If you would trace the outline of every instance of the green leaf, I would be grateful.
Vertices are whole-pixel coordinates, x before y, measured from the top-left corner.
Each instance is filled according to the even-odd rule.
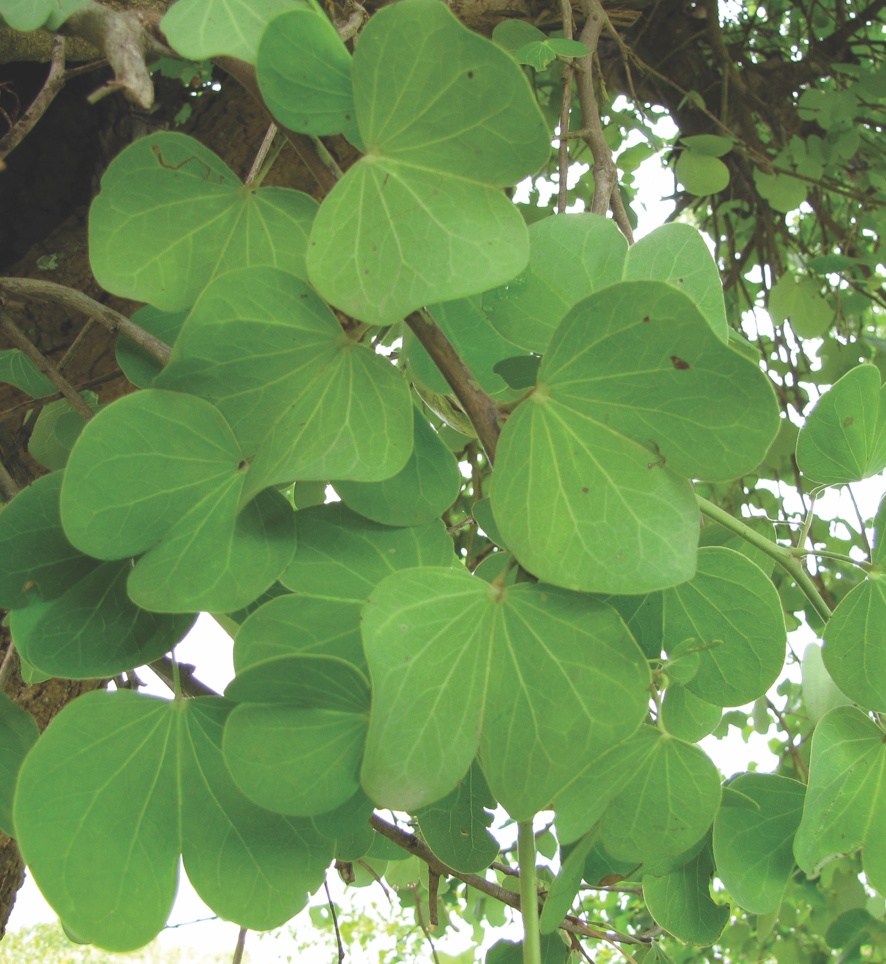
[[[688,148],[680,153],[675,166],[676,177],[688,193],[698,196],[705,196],[721,192],[728,186],[730,178],[729,168],[717,157]]]
[[[545,70],[551,62],[558,57],[567,58],[582,57],[588,54],[588,47],[583,42],[558,38],[545,38],[541,40],[533,40],[525,44],[515,51],[514,55],[518,63],[529,65],[539,71]]]
[[[357,482],[333,481],[334,487],[348,507],[364,516],[382,524],[394,526],[417,526],[430,523],[448,509],[456,499],[462,482],[456,461],[447,447],[421,414],[413,407],[414,441],[412,454],[403,469],[389,479],[379,482]]]
[[[161,28],[173,49],[181,56],[197,62],[224,54],[254,64],[261,36],[269,22],[279,13],[294,7],[299,0],[179,0],[168,10],[161,23]]]
[[[714,943],[721,935],[730,917],[729,906],[716,903],[710,895],[710,879],[715,869],[709,847],[705,847],[702,851],[685,865],[665,876],[644,876],[642,882],[644,899],[651,915],[660,926],[683,942],[695,945],[706,946]]]
[[[872,573],[870,577],[855,587],[841,600],[824,630],[824,646],[821,652],[824,665],[836,686],[852,700],[864,708],[876,711],[886,710],[886,654],[883,643],[886,624],[886,580],[881,573]]]
[[[281,596],[264,604],[248,616],[237,632],[234,649],[234,664],[238,675],[252,665],[277,657],[301,654],[318,654],[342,659],[362,669],[365,665],[359,628],[359,602],[315,598],[300,594]]]
[[[305,194],[287,188],[249,188],[211,151],[190,136],[165,132],[141,138],[116,156],[102,178],[101,192],[90,208],[89,237],[90,259],[95,276],[103,287],[123,297],[148,302],[166,312],[189,308],[212,277],[238,267],[272,265],[304,278],[307,237],[318,204]]]
[[[137,608],[127,596],[125,585],[131,567],[129,561],[102,563],[75,550],[65,537],[59,513],[59,494],[62,483],[61,472],[42,477],[20,493],[0,515],[0,551],[5,562],[0,580],[0,605],[13,611],[10,617],[11,634],[24,660],[48,674],[75,679],[110,676],[150,661],[169,651],[190,629],[193,616],[173,617],[156,615]]]
[[[544,581],[583,591],[638,594],[687,581],[695,571],[699,524],[690,478],[730,479],[749,471],[762,459],[779,426],[772,390],[759,368],[722,344],[690,299],[670,285],[656,280],[617,283],[580,302],[562,322],[542,363],[536,392],[510,416],[502,431],[492,489],[495,516],[504,539],[525,568]]]
[[[873,365],[859,365],[848,372],[821,397],[800,431],[797,446],[797,461],[801,470],[812,480],[829,485],[857,481],[874,475],[886,468],[886,388],[881,387],[879,370]]]
[[[548,934],[556,931],[564,918],[569,912],[578,893],[584,873],[586,859],[597,841],[596,831],[587,835],[562,856],[561,868],[549,890],[544,902],[539,924],[541,933]]]
[[[518,49],[528,43],[535,41],[543,41],[547,39],[545,34],[538,28],[524,20],[504,20],[496,25],[492,32],[493,41],[514,56]]]
[[[784,273],[769,292],[767,307],[773,322],[777,325],[789,320],[796,334],[802,338],[821,338],[827,332],[835,318],[835,311],[822,296],[819,284],[809,279],[796,280],[792,274]]]
[[[845,705],[851,702],[849,698],[841,692],[825,667],[822,655],[822,650],[818,643],[813,642],[806,646],[801,663],[803,700],[811,723],[815,726],[827,712],[837,706]]]
[[[425,0],[406,0],[379,11],[364,29],[353,60],[352,75],[359,130],[368,154],[350,169],[325,200],[314,223],[308,252],[309,278],[320,294],[352,316],[374,324],[391,324],[420,306],[475,294],[511,278],[525,266],[528,254],[526,229],[518,210],[497,188],[515,183],[542,165],[550,152],[547,129],[527,82],[514,62],[493,44],[464,28],[444,6]],[[428,274],[426,265],[435,264],[445,269]]]
[[[14,31],[29,32],[44,27],[49,30],[57,30],[71,14],[87,6],[90,0],[1,0],[0,5],[0,18]]]
[[[718,135],[704,134],[679,138],[681,142],[697,154],[713,157],[720,157],[730,152],[734,145],[734,140],[730,137]]]
[[[569,310],[583,298],[622,279],[628,244],[612,220],[590,214],[562,214],[539,221],[529,226],[530,260],[527,270],[502,286],[483,294],[483,310],[490,322],[508,341],[539,354],[544,353],[555,330]]]
[[[97,415],[84,430],[70,458],[61,491],[61,515],[67,536],[78,549],[101,559],[121,559],[148,551],[133,567],[128,584],[131,598],[143,607],[165,612],[222,611],[242,607],[266,591],[291,559],[296,547],[293,512],[283,497],[269,490],[237,511],[249,467],[226,421],[208,402],[192,396],[147,389],[119,400]]]
[[[38,727],[32,715],[14,703],[4,692],[0,692],[0,829],[9,836],[15,837],[13,822],[13,798],[18,772],[27,753],[38,738]]]
[[[45,375],[41,373],[30,359],[19,349],[9,349],[0,351],[0,381],[14,386],[34,398],[39,398],[54,394],[56,390],[55,386]]]
[[[301,708],[330,710],[359,713],[369,709],[369,680],[357,665],[341,657],[292,648],[290,653],[255,662],[240,672],[227,688],[225,697],[238,703],[286,704]]]
[[[225,728],[224,747],[225,762],[235,782],[250,799],[266,810],[296,816],[312,816],[333,810],[345,803],[359,789],[359,773],[366,733],[366,719],[361,714],[337,709],[305,708],[285,703],[248,703],[240,704],[232,713]]]
[[[722,715],[722,708],[701,698],[684,686],[672,684],[666,690],[661,709],[660,721],[665,730],[673,736],[690,743],[696,743],[714,731],[719,723]]]
[[[248,496],[269,484],[334,477],[372,481],[388,478],[403,468],[412,447],[411,400],[405,380],[385,358],[347,338],[333,314],[304,282],[290,274],[268,267],[235,270],[213,281],[203,292],[185,322],[168,365],[155,381],[156,387],[199,395],[212,402],[226,418],[246,456],[256,455],[244,488]]]
[[[754,173],[754,183],[760,195],[767,200],[772,208],[778,212],[789,213],[801,205],[806,199],[810,185],[805,181],[787,174],[767,174],[755,168]]]
[[[447,797],[417,814],[422,835],[437,857],[447,865],[463,873],[481,873],[498,855],[499,843],[487,829],[492,824],[495,802],[480,768],[475,762],[453,792]]]
[[[794,855],[801,869],[809,876],[817,876],[825,862],[834,856],[852,853],[862,847],[862,864],[869,884],[881,892],[886,892],[886,802],[882,790],[886,783],[886,747],[881,729],[856,707],[842,706],[831,710],[820,722],[813,733],[809,781],[804,812],[794,843]]]
[[[698,572],[691,580],[664,592],[664,648],[670,651],[682,643],[699,654],[699,668],[685,686],[698,697],[721,706],[738,706],[760,697],[777,679],[784,663],[786,632],[780,598],[772,582],[754,563],[733,550],[715,547],[698,550]]]
[[[751,913],[765,914],[778,909],[794,869],[792,845],[802,815],[805,793],[803,784],[774,774],[749,773],[738,776],[729,784],[730,788],[743,794],[756,803],[756,807],[721,806],[714,823],[713,849],[718,875],[735,901]]]
[[[719,270],[707,245],[698,230],[689,225],[675,222],[661,226],[636,242],[628,251],[624,272],[625,280],[654,280],[667,282],[680,290],[692,300],[722,343],[728,342],[729,331]]]
[[[546,807],[557,791],[571,780],[575,769],[633,733],[644,714],[649,674],[644,659],[616,613],[595,601],[526,583],[505,587],[492,586],[462,571],[425,568],[394,573],[378,585],[363,610],[363,639],[373,683],[373,706],[361,781],[368,794],[381,805],[406,810],[430,804],[450,791],[464,775],[478,750],[486,778],[496,799],[518,820]],[[569,760],[551,753],[551,745],[569,744]],[[572,700],[562,700],[561,691],[571,693]],[[557,638],[556,651],[547,641]]]
[[[151,388],[155,378],[163,369],[163,365],[145,349],[125,336],[119,335],[116,344],[116,357],[121,369],[131,383],[140,388]],[[169,345],[174,345],[187,315],[185,311],[173,312],[162,312],[147,304],[133,314],[132,321],[139,325]]]
[[[28,444],[28,452],[42,465],[52,471],[64,468],[74,445],[86,423],[79,411],[75,411],[68,399],[60,399],[44,406],[37,419]],[[81,396],[91,409],[98,411],[97,396],[90,392],[84,392]]]
[[[318,6],[309,8],[295,8],[275,17],[264,33],[259,47],[256,68],[257,78],[265,103],[278,121],[289,129],[317,136],[349,132],[355,127],[356,115],[351,77],[351,57],[333,25]]]
[[[601,838],[607,852],[617,860],[640,863],[682,854],[704,837],[714,820],[721,798],[720,778],[716,767],[701,749],[663,734],[657,734],[656,739],[646,739],[642,758],[630,760],[630,770],[602,817]]]
[[[339,502],[300,511],[296,517],[299,539],[299,550],[280,579],[288,588],[303,595],[362,604],[381,580],[392,572],[416,566],[443,566],[456,564],[452,543],[441,521],[419,527],[390,528],[358,516]]]
[[[274,816],[250,803],[233,784],[221,757],[221,729],[231,705],[217,698],[166,702],[126,691],[87,693],[62,710],[24,761],[16,793],[15,823],[22,852],[40,888],[64,922],[84,940],[115,951],[131,950],[149,942],[164,925],[175,895],[180,852],[193,887],[217,914],[251,929],[265,929],[281,925],[305,905],[307,892],[320,885],[332,848],[305,823]]]

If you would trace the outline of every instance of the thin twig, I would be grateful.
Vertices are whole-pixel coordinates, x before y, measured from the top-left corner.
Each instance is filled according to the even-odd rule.
[[[9,502],[18,494],[19,489],[15,481],[1,462],[0,465],[0,496],[2,496],[4,502]]]
[[[406,318],[406,322],[451,387],[463,410],[470,420],[484,449],[490,465],[494,462],[495,452],[500,430],[498,409],[493,401],[484,391],[429,313],[423,311],[412,313]]]
[[[571,63],[564,65],[562,81],[562,93],[559,126],[560,133],[558,147],[558,190],[557,209],[558,213],[565,213],[568,201],[568,171],[569,165],[568,140],[572,95],[572,86],[574,70]],[[564,39],[573,40],[573,33],[572,9],[570,0],[560,0]]]
[[[165,366],[172,352],[170,346],[119,312],[91,298],[79,290],[52,282],[34,279],[2,277],[0,281],[0,292],[49,301],[93,318],[114,334],[122,334],[138,344]]]
[[[282,126],[281,131],[299,155],[316,180],[323,193],[329,193],[343,174],[334,162],[321,157],[315,144],[309,136],[292,131]],[[215,62],[243,86],[267,113],[267,108],[262,97],[257,81],[254,67],[244,61],[229,57],[216,57]]]
[[[232,964],[241,964],[244,952],[247,929],[241,926],[238,936],[237,942],[232,959]]]
[[[0,666],[0,692],[5,691],[6,686],[16,666],[20,665],[20,661],[17,658],[17,648],[10,637],[7,650]]]
[[[251,168],[244,181],[245,186],[251,185],[255,180],[261,170],[274,139],[279,129],[276,123],[271,122],[266,132],[263,140],[257,152]]]
[[[336,909],[329,890],[328,883],[324,877],[324,886],[333,924],[337,947],[338,959],[339,964],[342,964],[346,955],[341,936],[338,921]]]
[[[70,403],[75,410],[87,421],[93,417],[93,412],[78,392],[59,371],[57,367],[43,355],[35,345],[4,315],[0,315],[0,331],[4,332],[12,343],[22,351],[35,365],[58,389]]]
[[[420,927],[430,947],[432,959],[436,964],[440,964],[436,949],[428,926],[425,922],[421,906],[421,899],[418,891],[418,887],[414,884],[410,884],[410,890],[412,891],[416,907],[416,917]]]
[[[52,41],[49,71],[43,86],[29,107],[17,122],[0,140],[0,160],[9,155],[24,139],[44,114],[54,99],[64,86],[68,78],[65,72],[65,39],[57,34]]]
[[[148,666],[169,689],[174,691],[175,685],[175,671],[177,665],[180,686],[182,693],[189,697],[216,696],[220,695],[213,689],[193,675],[194,667],[189,664],[175,664],[169,657],[162,657],[151,662]]]

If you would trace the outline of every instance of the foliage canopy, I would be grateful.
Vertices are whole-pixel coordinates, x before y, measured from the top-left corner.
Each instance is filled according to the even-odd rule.
[[[275,151],[244,181],[195,137],[165,130],[135,140],[110,163],[89,213],[89,255],[96,278],[110,294],[144,303],[118,344],[119,363],[138,390],[106,406],[73,392],[25,348],[0,352],[0,377],[39,400],[58,387],[68,399],[41,413],[31,453],[50,472],[16,494],[0,511],[0,596],[26,680],[116,678],[118,686],[76,698],[39,737],[31,716],[5,696],[0,701],[0,819],[73,939],[121,952],[141,947],[163,928],[176,892],[179,857],[193,885],[217,915],[257,931],[284,925],[322,884],[328,867],[361,864],[399,890],[427,932],[452,913],[480,926],[496,900],[523,908],[523,949],[499,943],[486,960],[564,961],[586,944],[603,961],[620,945],[635,961],[882,959],[886,929],[886,734],[886,508],[831,524],[816,511],[815,496],[877,476],[886,466],[882,252],[886,165],[879,145],[886,94],[881,4],[745,5],[721,19],[715,3],[695,7],[709,56],[670,74],[643,59],[644,38],[592,0],[551,17],[499,19],[490,39],[469,29],[437,0],[400,0],[373,13],[355,37],[313,3],[178,0],[160,25],[171,55],[214,59],[254,86],[288,140],[319,169],[317,196],[261,184]],[[216,615],[235,637],[236,676],[223,695],[201,695],[172,659],[174,699],[153,698],[120,686],[135,669],[172,653],[201,610]],[[640,162],[664,152],[681,187],[675,219],[632,243]],[[698,741],[731,728],[770,734],[777,769],[724,778]],[[0,1],[0,17],[17,30],[75,28],[89,5]],[[533,817],[544,811],[558,859],[537,869]],[[517,846],[504,849],[489,828],[496,805],[517,825]],[[800,658],[787,633],[806,623],[824,642]],[[560,183],[556,202],[537,193],[549,177]],[[680,130],[664,143],[663,110]],[[341,171],[342,144],[359,155]],[[0,300],[20,289],[0,278]]]

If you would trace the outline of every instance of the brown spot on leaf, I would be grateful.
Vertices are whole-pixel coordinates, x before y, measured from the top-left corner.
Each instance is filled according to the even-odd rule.
[[[589,488],[587,487],[583,487],[581,491],[585,494],[589,493]]]
[[[646,324],[650,322],[650,320],[651,320],[649,315],[643,316],[642,323]]]
[[[468,71],[467,74],[467,78],[469,79],[473,79],[474,77],[474,72],[472,71]]]
[[[685,370],[690,368],[690,365],[686,361],[675,355],[671,355],[670,358],[674,368],[678,370]]]
[[[854,424],[854,418],[850,416],[844,420],[843,425],[844,428],[847,428]]]

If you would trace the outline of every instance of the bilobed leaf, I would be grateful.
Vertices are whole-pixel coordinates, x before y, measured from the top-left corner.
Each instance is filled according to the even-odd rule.
[[[55,386],[45,375],[41,373],[30,359],[19,349],[9,349],[0,351],[0,381],[14,386],[34,398],[38,398],[50,395],[56,392]]]
[[[537,389],[511,416],[501,432],[491,498],[501,533],[523,566],[544,581],[583,591],[637,594],[684,582],[695,573],[699,518],[689,478],[731,479],[753,468],[764,455],[779,426],[773,393],[760,369],[723,344],[688,296],[661,281],[633,281],[614,284],[580,302],[561,323],[541,366]]]
[[[226,689],[225,697],[238,703],[252,703],[287,704],[301,708],[322,709],[359,713],[369,708],[369,680],[362,670],[349,661],[337,656],[302,651],[273,657],[252,664],[238,674]]]
[[[89,243],[92,268],[102,287],[121,296],[147,302],[169,312],[190,307],[213,276],[243,266],[271,265],[305,278],[306,239],[318,204],[305,194],[285,188],[254,188],[244,186],[219,157],[194,139],[178,133],[163,132],[139,139],[115,157],[102,179],[102,189],[90,208]]]
[[[516,64],[495,45],[464,28],[445,7],[425,0],[406,0],[376,13],[363,31],[353,59],[352,76],[359,131],[368,154],[347,172],[323,203],[312,230],[308,254],[309,277],[321,295],[355,317],[374,324],[394,323],[419,306],[475,294],[509,279],[525,266],[528,255],[526,228],[517,210],[498,188],[514,183],[542,165],[549,152],[547,129],[529,87]],[[428,274],[426,265],[435,263],[441,270]]]
[[[784,663],[786,636],[783,613],[778,593],[770,579],[749,559],[730,549],[714,547],[698,550],[698,572],[691,580],[664,592],[664,648],[669,651],[681,643],[698,652],[700,666],[685,686],[697,696],[721,706],[737,706],[760,697],[777,678]]]
[[[627,243],[613,221],[591,214],[563,214],[538,221],[529,227],[530,259],[526,270],[502,286],[484,293],[482,300],[483,311],[496,330],[509,341],[528,350],[543,354],[554,332],[567,312],[581,299],[623,278]]]
[[[756,803],[756,807],[721,806],[714,823],[713,850],[718,875],[735,901],[751,913],[762,914],[778,909],[794,868],[792,845],[802,815],[805,793],[803,785],[793,780],[773,774],[749,773],[737,777],[729,784],[730,788],[743,794]]]
[[[710,880],[714,870],[714,865],[709,847],[705,847],[699,854],[678,869],[665,876],[644,876],[642,880],[643,894],[648,910],[659,925],[685,943],[704,946],[714,943],[721,935],[730,917],[729,906],[716,903],[710,894]]]
[[[479,766],[475,762],[450,796],[417,813],[423,837],[438,858],[453,869],[466,873],[480,873],[495,859],[499,851],[499,843],[487,829],[492,823],[495,802]]]
[[[809,189],[809,184],[805,181],[787,174],[780,173],[768,174],[758,169],[754,169],[754,183],[760,195],[767,200],[774,210],[784,213],[789,213],[801,205],[806,199]]]
[[[720,157],[728,153],[734,147],[734,140],[730,137],[718,135],[703,134],[689,136],[680,138],[680,141],[696,153],[713,157]]]
[[[389,479],[378,482],[333,481],[333,484],[344,502],[353,510],[379,523],[395,526],[416,526],[430,523],[450,507],[458,495],[461,479],[457,464],[452,454],[424,417],[413,408],[414,441],[412,454],[403,469]]]
[[[767,308],[774,323],[779,324],[789,320],[796,334],[802,338],[820,338],[825,334],[834,320],[835,314],[834,310],[821,295],[819,284],[807,278],[798,281],[792,274],[785,272],[769,292]]]
[[[886,628],[886,580],[882,573],[872,572],[869,577],[849,592],[839,603],[824,630],[824,646],[821,653],[824,665],[836,686],[852,700],[868,710],[886,711],[886,653],[884,649],[884,632]]]
[[[61,514],[66,533],[74,546],[100,559],[122,559],[150,550],[135,565],[129,579],[130,593],[143,606],[166,612],[236,609],[250,602],[272,585],[295,551],[294,515],[283,497],[270,491],[238,511],[248,465],[226,421],[210,403],[193,396],[147,389],[121,399],[98,414],[84,429],[67,466],[61,494]]]
[[[886,800],[882,791],[886,783],[886,746],[881,728],[856,707],[842,706],[832,710],[820,721],[813,734],[810,773],[803,816],[794,841],[794,855],[800,868],[809,876],[816,876],[827,859],[862,849],[862,864],[869,884],[881,892],[886,891]]]
[[[856,481],[875,475],[886,466],[886,387],[881,386],[880,373],[875,366],[865,364],[852,369],[824,393],[800,430],[797,447],[797,461],[801,470],[814,482],[830,485]]]
[[[404,810],[430,804],[456,786],[479,748],[481,764],[493,795],[517,820],[544,808],[573,777],[576,769],[627,737],[638,728],[644,712],[649,675],[645,660],[618,616],[610,608],[589,599],[526,583],[503,587],[487,584],[464,571],[423,568],[394,573],[378,585],[363,610],[364,644],[372,678],[374,698],[362,778],[365,790],[380,804]],[[571,747],[568,760],[552,751],[564,741]]]
[[[698,230],[687,224],[675,222],[661,226],[636,242],[628,251],[624,271],[624,280],[655,280],[668,282],[688,296],[708,322],[712,330],[723,343],[727,343],[729,331],[719,270],[708,247]]]
[[[717,157],[688,148],[681,152],[676,162],[675,171],[677,179],[689,193],[698,196],[705,196],[721,192],[728,186],[730,177],[728,167]]]
[[[86,694],[61,711],[23,764],[16,795],[15,818],[19,843],[35,879],[66,925],[85,940],[111,950],[131,950],[148,942],[163,927],[176,892],[179,853],[198,894],[219,914],[249,928],[266,929],[284,923],[304,905],[308,891],[320,883],[332,850],[307,824],[272,815],[250,803],[235,787],[221,759],[221,728],[232,705],[217,698],[170,702],[123,691]]]
[[[270,20],[282,11],[301,5],[298,0],[178,0],[164,16],[160,26],[171,45],[180,56],[197,61],[224,54],[254,64],[261,36]]]
[[[226,418],[245,454],[256,456],[246,486],[249,493],[274,482],[335,477],[374,480],[390,477],[404,466],[412,446],[412,432],[408,420],[412,409],[408,388],[399,373],[384,358],[348,339],[328,307],[297,277],[274,268],[248,268],[219,277],[206,288],[184,324],[169,364],[155,381],[156,387],[197,394],[212,402]]]
[[[18,771],[27,753],[37,740],[38,736],[37,725],[32,715],[14,703],[4,692],[0,692],[0,829],[9,836],[15,836],[13,824],[13,799]]]
[[[380,580],[396,570],[420,566],[444,566],[456,563],[451,540],[442,522],[438,521],[420,527],[398,528],[387,527],[357,515],[339,502],[301,510],[296,517],[300,548],[281,578],[284,585],[302,595],[363,604]]]
[[[650,746],[642,767],[634,769],[610,803],[602,818],[601,837],[607,852],[616,859],[641,863],[684,853],[707,833],[717,812],[721,797],[720,778],[716,767],[700,748],[661,734],[656,742]]]
[[[356,126],[356,116],[351,78],[351,57],[333,25],[319,7],[296,7],[276,16],[265,32],[259,45],[256,67],[257,80],[267,107],[281,123],[289,129],[318,136],[342,133]]]

